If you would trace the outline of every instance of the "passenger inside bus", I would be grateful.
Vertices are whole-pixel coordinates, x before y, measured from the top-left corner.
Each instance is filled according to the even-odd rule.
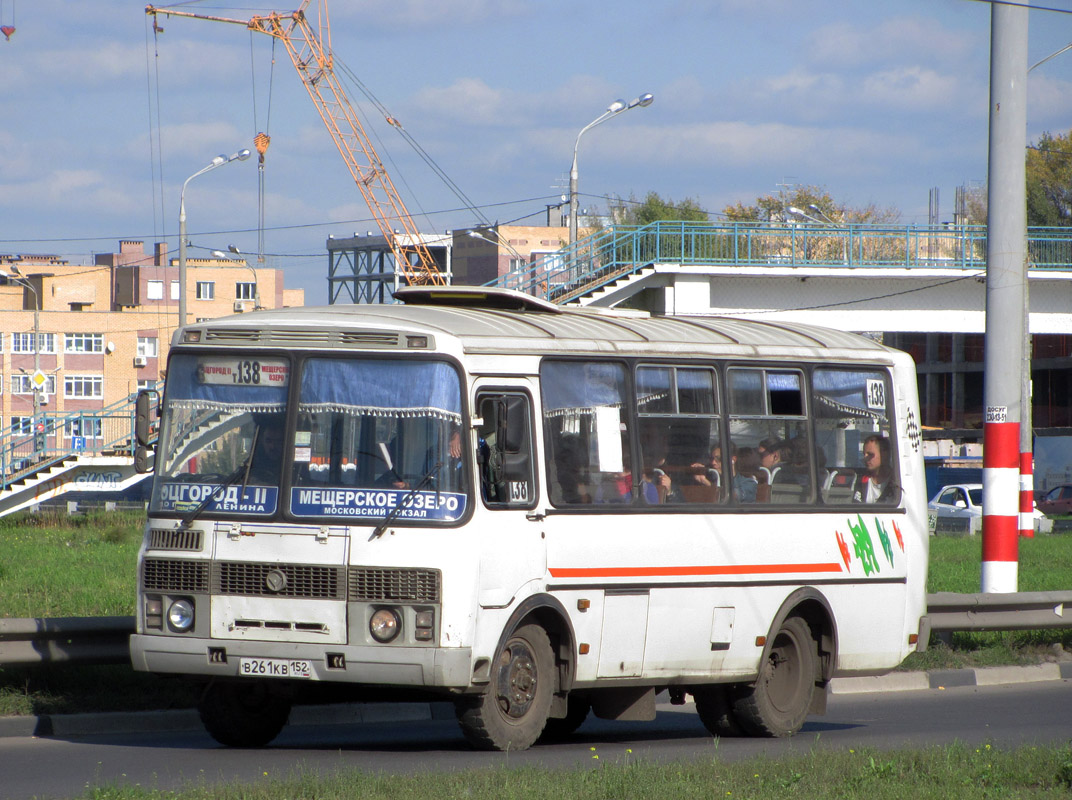
[[[891,449],[889,439],[876,433],[864,439],[863,456],[866,473],[863,477],[861,486],[854,495],[854,501],[868,503],[898,503],[900,496],[900,488],[892,479]]]
[[[254,448],[247,482],[258,485],[278,485],[284,454],[284,423],[282,415],[270,415],[257,421]]]

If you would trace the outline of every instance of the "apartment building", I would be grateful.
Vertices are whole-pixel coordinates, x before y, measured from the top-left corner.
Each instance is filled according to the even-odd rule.
[[[18,436],[33,433],[35,402],[39,416],[66,418],[78,412],[98,411],[127,398],[140,388],[154,388],[162,383],[170,338],[178,323],[179,272],[177,259],[169,259],[166,245],[158,244],[147,254],[142,241],[122,241],[118,253],[96,255],[94,264],[73,264],[54,256],[0,255],[0,430]],[[254,267],[241,260],[187,258],[187,314],[190,321],[219,317],[258,308],[304,305],[304,290],[284,288],[282,269]],[[49,428],[49,437],[100,437],[97,422],[68,419],[62,426]],[[46,446],[61,447],[64,443],[50,440]]]

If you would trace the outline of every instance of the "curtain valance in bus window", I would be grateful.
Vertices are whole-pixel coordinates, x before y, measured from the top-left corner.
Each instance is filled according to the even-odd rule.
[[[169,362],[166,387],[170,407],[184,410],[265,413],[275,413],[285,411],[289,365],[285,359],[261,359],[257,358],[179,355]]]
[[[548,362],[541,367],[541,377],[545,415],[549,417],[576,414],[592,413],[592,409],[599,407],[623,408],[625,395],[625,370],[620,364],[588,362]]]
[[[461,424],[461,393],[457,372],[448,364],[441,362],[386,360],[343,360],[311,359],[306,362],[302,377],[299,411],[305,413],[333,412],[357,416],[373,416],[403,418],[434,417]]]
[[[882,423],[887,423],[886,381],[883,372],[859,370],[839,370],[822,368],[815,371],[813,379],[814,394],[817,401],[816,414],[821,417],[852,417],[872,419]]]

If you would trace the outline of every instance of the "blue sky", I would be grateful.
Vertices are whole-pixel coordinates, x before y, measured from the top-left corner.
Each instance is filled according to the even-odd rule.
[[[817,184],[848,205],[895,206],[905,224],[926,224],[929,189],[940,189],[942,218],[951,218],[955,187],[986,180],[990,5],[970,0],[830,0],[820,4],[785,0],[620,0],[584,4],[562,0],[335,0],[330,7],[333,50],[489,220],[542,220],[544,207],[564,191],[576,134],[614,99],[654,93],[653,105],[632,110],[584,134],[579,156],[581,205],[601,209],[600,195],[691,197],[711,212],[776,191],[781,184]],[[285,268],[287,285],[305,287],[309,303],[326,302],[326,238],[374,229],[371,217],[284,51],[267,37],[234,25],[160,17],[164,32],[154,38],[141,1],[0,0],[0,24],[16,24],[16,33],[0,49],[0,253],[54,253],[74,261],[116,250],[120,239],[162,240],[176,252],[179,191],[184,180],[219,154],[251,146],[254,133],[267,129],[273,138],[265,166],[265,250],[271,263]],[[236,244],[245,253],[257,251],[258,185],[256,158],[222,167],[191,182],[186,197],[191,256]],[[433,233],[479,221],[354,88],[351,95],[367,114],[381,156],[421,229]],[[1029,80],[1028,137],[1072,129],[1072,51],[1033,71]],[[1039,10],[1030,12],[1030,64],[1072,42],[1072,14]],[[231,7],[211,0],[178,8],[243,19],[278,6]],[[1072,0],[1048,0],[1047,7],[1072,9]]]

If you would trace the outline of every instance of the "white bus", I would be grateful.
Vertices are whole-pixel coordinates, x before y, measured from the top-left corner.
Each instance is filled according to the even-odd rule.
[[[479,748],[514,750],[572,732],[587,717],[652,720],[658,690],[680,704],[691,694],[702,722],[716,735],[791,736],[811,713],[822,714],[831,678],[886,673],[915,648],[925,607],[928,530],[914,364],[907,355],[855,335],[805,325],[564,308],[505,290],[414,287],[397,292],[402,304],[286,309],[200,322],[178,330],[168,363],[148,522],[139,560],[137,630],[130,643],[136,670],[198,676],[207,682],[199,710],[209,734],[226,745],[264,746],[285,726],[293,702],[326,697],[449,697],[467,739]]]

